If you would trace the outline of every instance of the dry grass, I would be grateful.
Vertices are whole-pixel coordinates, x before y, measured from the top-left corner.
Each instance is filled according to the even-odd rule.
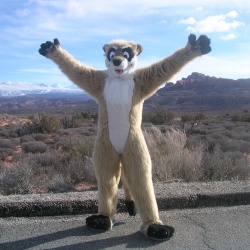
[[[69,121],[64,117],[64,126],[60,127],[58,122],[61,118],[46,114],[21,119],[27,123],[14,123],[19,119],[12,117],[8,125],[6,116],[3,117],[4,125],[0,127],[0,194],[5,195],[17,193],[23,194],[37,192],[63,192],[75,190],[75,187],[82,185],[83,181],[95,181],[94,170],[92,160],[92,152],[97,129],[96,122],[92,117],[88,119],[82,114],[70,116]],[[195,181],[207,181],[241,179],[245,180],[250,178],[250,162],[249,158],[250,148],[250,122],[232,122],[229,117],[222,119],[217,117],[205,116],[198,119],[194,115],[185,121],[178,117],[173,120],[164,117],[169,114],[164,111],[161,121],[166,124],[158,126],[149,126],[144,129],[145,138],[151,155],[153,166],[153,178],[154,182],[179,180],[188,182]],[[197,123],[190,122],[190,119],[196,119]],[[52,119],[51,123],[45,122]],[[77,122],[81,122],[81,128]]]
[[[153,175],[154,181],[169,181],[178,179],[189,182],[192,181],[215,181],[237,179],[249,179],[250,175],[250,165],[246,158],[243,154],[232,152],[223,153],[218,145],[215,145],[214,149],[209,152],[206,145],[200,141],[193,144],[187,144],[188,138],[185,132],[173,128],[166,132],[162,133],[159,128],[152,126],[151,128],[144,132],[151,156],[153,164]]]

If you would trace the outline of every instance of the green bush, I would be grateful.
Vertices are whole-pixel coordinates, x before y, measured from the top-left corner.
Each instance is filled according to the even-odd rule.
[[[146,122],[151,123],[155,125],[161,125],[174,119],[175,115],[172,111],[167,110],[166,108],[161,106],[156,106],[158,107],[154,107],[154,109],[150,112],[143,112],[143,122]]]
[[[16,129],[16,132],[18,136],[23,136],[23,135],[39,133],[46,134],[58,132],[58,131],[60,128],[60,121],[58,117],[57,116],[45,113],[39,113],[39,114],[35,116],[31,116],[31,122],[26,123]]]
[[[60,122],[58,117],[50,114],[44,113],[40,113],[35,117],[34,117],[32,121],[33,125],[33,133],[41,133],[46,134],[53,133],[57,132],[60,128]]]

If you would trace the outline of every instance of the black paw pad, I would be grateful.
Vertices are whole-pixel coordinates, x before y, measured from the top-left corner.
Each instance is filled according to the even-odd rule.
[[[127,209],[128,212],[130,216],[135,216],[136,214],[136,209],[135,204],[133,200],[129,201],[130,200],[126,200],[125,202]]]
[[[173,236],[174,232],[174,228],[170,226],[165,225],[153,224],[149,226],[147,232],[147,237],[151,239],[158,240],[167,240]]]
[[[111,224],[110,220],[108,216],[98,215],[93,215],[86,218],[86,224],[90,229],[102,231],[106,231],[110,229],[111,229]]]
[[[206,36],[205,35],[201,35],[197,40],[198,45],[199,43],[200,49],[202,54],[206,54],[210,52],[211,50],[210,44],[211,40]]]
[[[58,39],[56,37],[54,40],[54,43],[50,42],[52,41],[48,41],[45,43],[41,44],[39,51],[40,54],[44,56],[45,56],[49,53],[53,53],[56,49],[56,47],[60,45],[60,43]]]
[[[188,38],[188,42],[192,45],[190,46],[195,46],[196,44],[196,36],[194,34],[190,34]]]

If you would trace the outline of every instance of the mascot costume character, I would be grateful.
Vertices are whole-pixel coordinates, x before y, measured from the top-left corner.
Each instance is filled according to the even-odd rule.
[[[156,240],[166,240],[173,236],[174,228],[163,224],[159,217],[158,209],[153,187],[151,169],[151,160],[141,128],[143,101],[154,94],[161,85],[165,83],[185,65],[193,59],[211,51],[210,40],[203,34],[197,40],[195,35],[191,34],[188,38],[188,42],[186,46],[178,50],[170,56],[149,66],[135,70],[138,55],[142,52],[142,45],[122,40],[115,40],[103,46],[105,58],[106,70],[95,69],[79,62],[60,46],[58,39],[54,39],[53,43],[49,41],[42,44],[39,53],[53,61],[71,81],[92,96],[99,103],[99,110],[98,131],[93,154],[93,159],[98,186],[98,214],[86,217],[86,224],[89,228],[100,231],[111,230],[115,222],[114,217],[116,211],[118,186],[121,176],[124,187],[125,200],[129,215],[135,215],[137,209],[142,221],[140,232],[149,238]]]

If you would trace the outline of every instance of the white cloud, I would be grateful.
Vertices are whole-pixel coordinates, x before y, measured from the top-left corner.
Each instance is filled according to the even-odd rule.
[[[20,9],[16,10],[16,15],[21,18],[28,16],[30,14],[30,10],[28,9]]]
[[[37,73],[52,74],[56,74],[61,73],[59,69],[58,68],[54,68],[49,70],[45,69],[42,69],[38,68],[40,69],[34,68],[27,68],[25,69],[21,69],[20,71],[24,72]]]
[[[161,20],[161,21],[157,23],[159,24],[166,24],[168,22],[165,20]]]
[[[250,78],[249,67],[249,59],[240,55],[233,55],[222,57],[217,57],[206,55],[192,61],[171,79],[172,82],[175,82],[183,77],[187,77],[189,75],[193,72],[198,72],[202,73],[206,75],[225,78],[233,79],[246,78]]]
[[[239,21],[233,20],[228,20],[231,19],[237,18],[238,14],[236,11],[232,11],[226,14],[225,14],[210,16],[204,19],[199,21],[192,17],[182,20],[178,23],[182,24],[186,24],[189,25],[186,29],[187,31],[194,32],[204,33],[221,32],[226,32],[239,27],[245,25],[245,23]]]
[[[196,20],[192,17],[190,17],[184,20],[182,20],[178,23],[183,24],[192,25],[196,24]]]
[[[195,11],[200,12],[204,10],[204,7],[197,7],[196,6]]]
[[[219,38],[226,41],[228,40],[231,40],[236,38],[236,35],[232,33],[230,34],[224,35]]]

